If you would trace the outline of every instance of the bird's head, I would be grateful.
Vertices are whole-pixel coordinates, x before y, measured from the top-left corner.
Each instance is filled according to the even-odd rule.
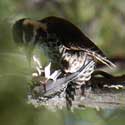
[[[40,22],[29,19],[21,19],[17,21],[16,21],[14,25],[13,26],[13,36],[14,40],[17,44],[18,45],[24,48],[27,56],[28,58],[33,54],[30,54],[34,51],[33,50],[37,44],[41,44],[39,43],[46,41],[47,37],[47,28],[46,24],[44,24]]]
[[[16,43],[28,45],[30,44],[35,45],[37,43],[41,43],[37,41],[40,41],[45,40],[47,37],[47,28],[46,24],[44,24],[40,22],[29,19],[21,19],[17,21],[16,22],[13,26],[13,36]]]

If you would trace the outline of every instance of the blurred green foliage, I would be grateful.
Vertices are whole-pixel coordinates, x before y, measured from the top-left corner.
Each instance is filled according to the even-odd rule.
[[[0,125],[40,125],[44,124],[59,125],[63,124],[68,125],[115,125],[123,125],[125,121],[125,110],[105,110],[97,111],[93,109],[88,108],[84,110],[76,110],[72,113],[65,110],[67,109],[52,112],[44,108],[45,107],[36,108],[26,103],[27,88],[27,84],[31,78],[31,70],[29,66],[24,52],[20,50],[14,42],[12,38],[12,26],[14,22],[18,19],[22,18],[27,17],[35,19],[41,19],[47,16],[53,15],[63,17],[69,20],[75,24],[99,46],[110,56],[116,55],[117,56],[124,56],[125,54],[124,48],[125,48],[125,0],[63,0],[5,0],[0,0]]]

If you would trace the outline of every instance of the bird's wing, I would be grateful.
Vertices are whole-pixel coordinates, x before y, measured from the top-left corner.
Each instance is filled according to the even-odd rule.
[[[106,65],[110,68],[112,69],[112,68],[116,67],[116,65],[110,61],[107,57],[103,55],[103,56],[99,54],[99,51],[98,50],[94,51],[90,49],[86,49],[79,46],[79,47],[72,46],[70,47],[64,47],[68,50],[81,51],[83,51],[87,53],[87,55],[89,55],[93,57],[95,59],[101,62]]]
[[[115,67],[115,65],[108,59],[106,57],[100,49],[85,35],[73,24],[70,22],[64,19],[57,17],[50,16],[52,17],[48,17],[41,20],[39,20],[39,22],[44,23],[47,25],[47,29],[48,33],[52,34],[56,34],[56,35],[60,41],[61,41],[63,46],[67,49],[77,51],[83,51],[87,52],[87,54],[93,57],[104,64],[105,64],[110,67]]]

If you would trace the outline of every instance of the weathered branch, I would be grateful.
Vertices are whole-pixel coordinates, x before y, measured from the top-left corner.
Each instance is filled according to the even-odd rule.
[[[84,97],[78,95],[73,103],[73,107],[86,107],[103,108],[125,108],[125,75],[119,76],[113,76],[107,73],[100,71],[96,72],[95,72],[92,77],[85,89],[85,96],[82,96]],[[29,101],[30,103],[34,103],[35,106],[39,105],[43,105],[48,107],[49,108],[59,108],[66,107],[65,97],[64,90],[60,96],[58,96],[58,93],[52,96],[48,99],[46,99],[43,97],[38,95],[33,97],[30,92],[29,96]],[[34,91],[38,93],[39,93],[44,90],[43,89],[42,86],[38,86],[31,90]],[[102,77],[97,76],[99,75],[102,75]]]
[[[110,108],[108,109],[117,108],[125,108],[125,90],[104,89],[95,89],[95,90],[90,92],[87,94],[85,95],[87,95],[81,102],[80,100],[80,105],[86,106],[87,107],[102,108]]]
[[[86,95],[87,95],[82,102],[79,103],[83,104],[88,107],[92,107],[107,108],[122,108],[124,107],[125,109],[125,75],[119,76],[114,76],[116,77],[106,74],[108,73],[103,73],[105,74],[101,74],[105,77],[92,77],[90,81],[92,85],[92,90],[87,93]]]

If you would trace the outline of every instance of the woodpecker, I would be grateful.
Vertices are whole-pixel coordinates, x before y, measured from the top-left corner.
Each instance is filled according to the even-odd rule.
[[[111,68],[116,66],[104,55],[104,54],[84,33],[72,23],[62,18],[58,17],[51,16],[45,18],[41,20],[37,20],[37,21],[30,19],[26,18],[16,21],[14,25],[13,26],[13,33],[14,39],[17,43],[22,44],[26,46],[31,46],[32,49],[33,47],[37,45],[41,47],[44,51],[45,55],[48,57],[50,62],[51,62],[53,71],[58,70],[56,69],[61,69],[62,74],[65,76],[77,72],[83,65],[87,65],[88,62],[94,61],[93,65],[88,68],[84,73],[80,74],[78,78],[70,82],[66,91],[66,97],[67,101],[71,106],[71,101],[75,98],[73,97],[72,97],[75,93],[74,85],[78,85],[80,87],[86,84],[87,84],[87,82],[91,77],[91,75],[95,69],[96,63],[100,62],[106,65]]]

